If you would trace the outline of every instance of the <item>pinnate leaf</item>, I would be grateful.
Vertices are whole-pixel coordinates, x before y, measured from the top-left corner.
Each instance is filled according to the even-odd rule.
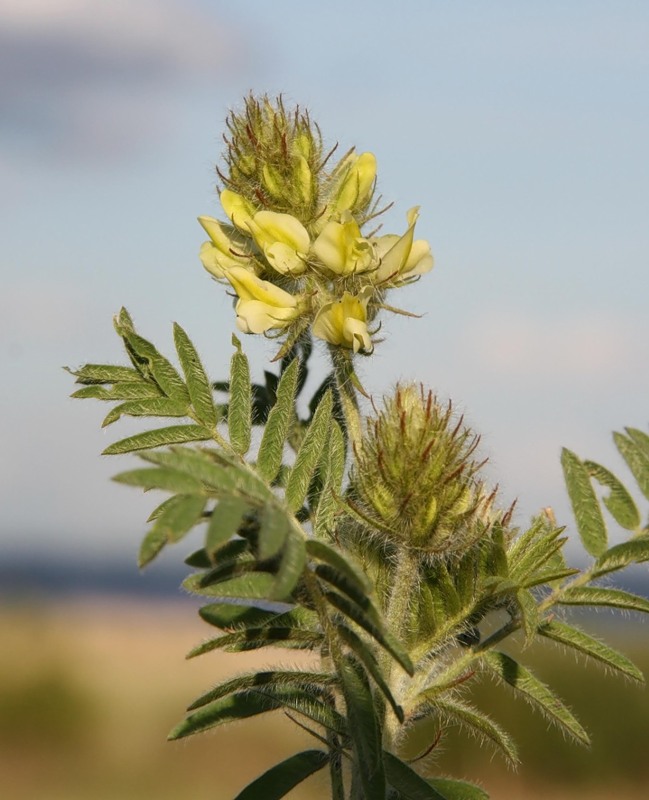
[[[271,768],[246,787],[243,791],[238,794],[235,800],[278,800],[311,775],[325,767],[329,761],[329,754],[321,750],[307,750],[292,756]]]
[[[617,523],[625,529],[634,530],[639,527],[641,521],[639,512],[630,494],[617,477],[604,467],[592,461],[585,461],[584,465],[590,475],[602,485],[610,490],[609,495],[603,498],[603,502]]]
[[[504,653],[496,651],[489,651],[482,654],[482,661],[492,673],[526,698],[549,719],[577,741],[587,746],[590,742],[586,732],[572,713],[556,695],[530,671],[512,658]]]
[[[228,427],[230,442],[234,450],[240,455],[245,455],[250,447],[252,422],[252,392],[249,363],[241,348],[239,340],[233,335],[233,343],[236,348],[231,360],[230,381],[230,396],[228,410]]]
[[[178,324],[174,322],[174,339],[177,352],[185,377],[189,398],[196,414],[196,418],[209,429],[217,425],[217,415],[211,386],[195,347],[185,332]]]
[[[269,483],[276,478],[282,463],[285,442],[288,434],[294,413],[294,408],[299,366],[298,358],[293,360],[282,375],[277,388],[276,401],[270,412],[264,429],[257,460],[257,467],[259,472]]]
[[[642,672],[627,657],[612,648],[589,635],[579,629],[556,620],[541,623],[538,630],[539,634],[560,644],[578,651],[639,682],[644,682]]]
[[[649,614],[649,599],[621,590],[598,587],[576,587],[565,590],[561,595],[558,602],[565,605],[581,605],[606,606],[626,610],[633,610]]]
[[[305,500],[314,471],[322,455],[323,448],[325,444],[331,420],[333,402],[331,392],[328,392],[321,401],[303,439],[286,487],[286,501],[289,508],[294,512],[298,511]]]
[[[211,433],[202,426],[189,424],[166,427],[140,433],[120,440],[110,445],[103,451],[103,455],[115,455],[164,446],[192,442],[210,440]]]
[[[649,437],[641,431],[631,428],[625,428],[627,435],[617,433],[613,434],[616,447],[626,462],[644,496],[649,499]]]
[[[561,461],[566,485],[580,537],[585,548],[590,555],[598,557],[605,551],[607,544],[607,533],[605,524],[597,497],[591,483],[589,472],[577,455],[565,448],[562,452]]]

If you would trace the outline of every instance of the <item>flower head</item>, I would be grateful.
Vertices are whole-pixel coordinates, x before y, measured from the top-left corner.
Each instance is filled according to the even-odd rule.
[[[239,298],[236,305],[237,325],[244,333],[262,333],[272,329],[281,329],[291,324],[301,314],[299,299],[268,281],[263,281],[243,267],[234,267],[225,272],[225,276],[233,287]]]
[[[424,240],[414,240],[414,228],[419,215],[419,207],[413,207],[407,212],[408,230],[400,237],[390,234],[379,237],[374,241],[380,261],[375,277],[377,283],[389,282],[395,284],[402,283],[410,278],[431,271],[434,263],[428,242]]]
[[[320,310],[314,320],[312,330],[314,335],[332,344],[352,349],[354,353],[361,351],[367,354],[372,353],[373,347],[367,327],[367,305],[372,294],[372,287],[366,286],[357,297],[346,291],[340,300],[327,303]]]

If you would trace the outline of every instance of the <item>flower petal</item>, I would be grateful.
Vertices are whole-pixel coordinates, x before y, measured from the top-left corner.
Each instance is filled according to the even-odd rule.
[[[254,206],[245,198],[241,195],[225,188],[221,193],[220,198],[223,209],[233,225],[243,232],[248,233],[248,223],[255,212]]]

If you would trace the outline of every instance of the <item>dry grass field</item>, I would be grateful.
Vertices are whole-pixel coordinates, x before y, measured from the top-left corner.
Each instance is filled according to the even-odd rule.
[[[262,664],[295,664],[300,657],[282,652],[231,656],[219,652],[186,662],[183,655],[211,632],[189,606],[171,604],[91,599],[84,601],[7,605],[0,612],[0,797],[19,800],[229,800],[256,774],[299,748],[313,747],[313,741],[277,712],[181,742],[169,743],[164,739],[192,699],[225,676]],[[525,767],[517,774],[510,773],[496,757],[472,742],[450,736],[438,770],[481,781],[495,800],[645,800],[649,795],[649,692],[591,669],[583,670],[571,659],[543,662],[547,679],[566,678],[562,690],[591,731],[597,745],[589,754],[567,744],[524,707],[513,711],[513,703],[503,703],[499,719],[520,738]],[[326,774],[322,773],[291,793],[292,800],[314,800],[328,796]],[[643,628],[643,640],[626,650],[648,669],[647,627]],[[597,708],[584,715],[584,701],[595,696]],[[502,701],[490,691],[490,702],[498,707]]]

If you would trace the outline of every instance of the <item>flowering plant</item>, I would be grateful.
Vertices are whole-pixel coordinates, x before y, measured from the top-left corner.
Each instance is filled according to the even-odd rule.
[[[435,745],[448,726],[458,725],[487,741],[511,764],[518,762],[515,745],[500,725],[471,702],[471,685],[485,674],[509,686],[577,742],[588,743],[588,735],[570,709],[519,660],[518,652],[535,640],[550,641],[583,654],[638,682],[644,678],[626,657],[562,618],[567,607],[589,605],[649,612],[647,599],[596,583],[604,575],[649,558],[649,532],[630,493],[612,472],[565,449],[561,459],[579,533],[591,561],[582,570],[569,567],[562,553],[566,538],[549,508],[521,528],[484,476],[478,437],[435,393],[413,382],[399,385],[369,412],[355,368],[356,359],[372,354],[382,313],[405,313],[386,303],[389,294],[432,270],[433,260],[428,242],[414,237],[419,208],[409,209],[405,232],[387,235],[368,228],[383,212],[377,193],[375,156],[351,150],[332,166],[334,151],[325,154],[319,130],[304,111],[287,112],[281,100],[247,98],[243,112],[231,114],[220,197],[225,219],[198,218],[208,237],[199,254],[208,273],[233,293],[238,330],[277,339],[278,373],[266,371],[264,384],[252,383],[248,360],[236,336],[228,381],[211,382],[187,333],[175,324],[174,339],[181,372],[138,332],[125,309],[114,320],[131,364],[127,366],[88,364],[73,372],[81,386],[73,396],[118,402],[102,423],[109,426],[124,415],[184,419],[111,443],[105,454],[137,453],[145,465],[116,475],[117,482],[170,495],[152,511],[138,560],[142,566],[197,527],[203,531],[202,546],[185,561],[192,570],[184,588],[208,599],[199,616],[221,633],[196,647],[190,657],[216,650],[235,652],[266,648],[311,651],[318,659],[311,668],[272,668],[235,677],[201,694],[169,737],[177,740],[233,721],[281,709],[312,736],[316,745],[276,765],[240,792],[238,799],[280,798],[316,771],[329,769],[331,798],[471,800],[488,796],[481,787],[435,775]],[[644,496],[649,498],[649,435],[629,428],[615,440]],[[326,343],[332,367],[302,416],[297,400],[304,390],[314,339]],[[408,762],[403,749],[411,733],[423,720],[434,720],[438,733],[420,757]],[[632,537],[610,548],[603,508]],[[609,491],[600,501],[592,483]]]

